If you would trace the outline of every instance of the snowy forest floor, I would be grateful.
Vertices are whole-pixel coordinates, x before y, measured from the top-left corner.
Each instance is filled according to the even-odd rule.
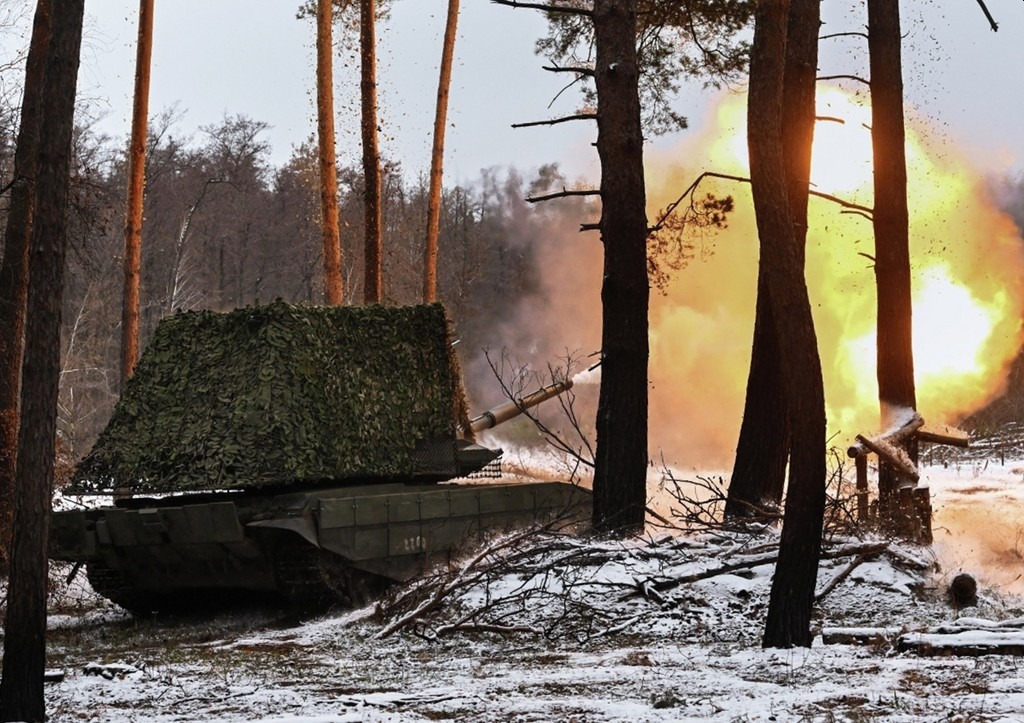
[[[936,545],[923,549],[850,534],[830,540],[820,570],[814,628],[819,633],[810,649],[764,650],[760,646],[778,531],[654,533],[644,540],[616,543],[557,538],[497,540],[475,566],[392,597],[383,618],[373,607],[300,620],[270,611],[250,610],[197,618],[134,619],[78,585],[54,591],[49,621],[48,668],[64,677],[46,685],[50,721],[250,721],[298,723],[449,720],[464,721],[1024,721],[1024,666],[1019,655],[923,655],[903,649],[915,641],[931,640],[933,654],[949,636],[928,638],[924,633],[967,631],[976,651],[1024,638],[1024,599],[1019,597],[1024,486],[1020,465],[969,461],[922,469],[936,507]],[[946,586],[961,568],[980,580],[978,606],[956,611],[945,598]],[[873,643],[826,644],[821,636],[835,628],[868,628],[881,636]]]

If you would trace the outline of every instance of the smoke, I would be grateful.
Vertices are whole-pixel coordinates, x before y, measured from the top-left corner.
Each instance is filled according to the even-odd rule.
[[[941,572],[949,579],[962,570],[973,575],[984,585],[1000,587],[1009,593],[1024,594],[1024,523],[1022,481],[1023,470],[1019,467],[979,461],[951,465],[945,468],[929,470],[927,484],[932,488],[934,548],[942,568]]]
[[[1001,391],[1008,368],[1020,347],[1024,289],[1018,282],[1024,267],[1021,238],[1013,222],[987,197],[980,174],[949,148],[934,154],[911,123],[908,127],[908,163],[915,304],[915,346],[919,408],[927,423],[949,423],[980,406]],[[673,276],[664,294],[652,292],[650,316],[650,455],[682,470],[728,469],[731,465],[742,414],[755,307],[758,246],[748,184],[707,179],[699,191],[734,196],[736,209],[724,230],[695,235],[693,259]],[[874,367],[875,296],[871,221],[826,200],[812,198],[809,213],[807,273],[825,379],[830,434],[843,446],[858,433],[872,433],[880,425]],[[579,233],[579,207],[571,218],[553,213],[544,243],[536,246],[541,278],[539,292],[523,301],[498,336],[536,363],[596,351],[600,345],[601,246],[597,233]],[[707,126],[668,151],[648,155],[648,217],[653,219],[704,170],[746,176],[745,99],[734,94],[720,96]],[[812,177],[815,189],[867,206],[871,204],[870,142],[863,108],[839,90],[821,92],[819,113],[846,121],[819,124]]]

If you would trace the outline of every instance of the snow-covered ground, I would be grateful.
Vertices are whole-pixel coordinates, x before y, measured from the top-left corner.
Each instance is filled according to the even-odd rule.
[[[645,542],[580,544],[554,539],[545,553],[506,549],[506,567],[455,591],[434,611],[420,615],[394,635],[380,637],[385,627],[425,602],[410,596],[383,622],[369,609],[298,621],[267,612],[248,612],[197,620],[135,620],[85,594],[70,608],[51,614],[48,666],[65,677],[46,686],[51,721],[254,721],[294,723],[449,720],[464,721],[1024,721],[1024,665],[1013,655],[927,657],[896,650],[899,633],[927,629],[956,620],[976,630],[1007,620],[999,634],[1018,632],[1013,622],[1023,617],[1024,527],[1024,464],[975,461],[923,468],[936,511],[933,549],[865,548],[865,539],[834,539],[819,574],[819,593],[841,578],[817,606],[815,629],[884,628],[888,636],[872,644],[825,644],[819,635],[811,649],[764,650],[759,645],[770,583],[774,533],[672,535],[657,531]],[[944,600],[946,584],[960,570],[978,577],[980,605],[958,612]],[[484,626],[520,627],[521,632],[481,632]],[[938,562],[938,571],[920,572],[918,561]],[[450,631],[461,622],[478,626],[475,632]],[[984,642],[997,633],[973,633]]]

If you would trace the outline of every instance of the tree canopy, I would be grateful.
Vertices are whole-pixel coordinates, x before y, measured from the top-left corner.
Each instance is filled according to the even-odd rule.
[[[687,121],[671,104],[685,80],[698,79],[709,85],[718,86],[738,79],[747,67],[750,46],[742,32],[750,26],[756,2],[752,0],[640,0],[637,13],[637,52],[641,72],[639,86],[644,125],[649,132],[662,133],[685,128]],[[560,68],[574,68],[592,72],[595,59],[594,38],[592,24],[586,15],[553,11],[548,13],[549,29],[547,36],[537,42],[536,53],[549,58]],[[592,0],[553,0],[551,6],[591,10]],[[584,106],[596,106],[595,87],[582,81],[581,88]],[[576,80],[587,81],[589,73],[581,73]]]

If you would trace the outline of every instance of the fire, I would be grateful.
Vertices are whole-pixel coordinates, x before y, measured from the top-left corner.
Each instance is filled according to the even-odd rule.
[[[908,163],[915,361],[918,407],[927,422],[954,422],[998,394],[1022,340],[1024,245],[1013,222],[987,198],[979,173],[952,149],[932,149],[924,124],[908,123]],[[696,259],[676,277],[666,296],[652,296],[651,443],[684,465],[730,464],[741,419],[749,355],[756,284],[757,240],[748,186],[720,181],[704,190],[735,196],[737,209],[726,231],[704,237]],[[858,432],[873,432],[879,425],[874,359],[875,301],[871,221],[823,199],[810,200],[807,272],[825,378],[830,430],[842,444]],[[869,111],[840,89],[819,92],[819,114],[844,121],[820,121],[817,126],[812,181],[815,189],[867,206],[872,204]],[[671,154],[686,166],[671,166],[649,156],[648,185],[651,217],[703,170],[746,176],[745,101],[730,95],[719,104],[713,127],[689,139]]]
[[[1024,297],[1024,243],[1012,221],[988,198],[980,173],[952,147],[934,148],[925,124],[909,121],[907,147],[910,196],[914,337],[918,407],[927,423],[950,423],[984,404],[1002,390],[1008,368],[1020,348]],[[750,353],[756,293],[758,243],[748,184],[708,179],[699,191],[733,195],[737,206],[727,229],[698,238],[693,260],[675,276],[665,295],[654,293],[651,298],[650,429],[652,459],[704,472],[731,467],[742,414]],[[843,446],[857,434],[879,430],[874,341],[876,312],[872,223],[860,213],[846,213],[831,200],[810,199],[807,272],[826,387],[829,430],[837,446]],[[581,236],[567,223],[564,240],[548,245],[542,266],[550,270],[541,294],[522,319],[509,320],[510,327],[528,330],[542,360],[558,358],[567,348],[593,352],[600,344],[602,262],[596,235]],[[647,153],[649,213],[651,220],[704,170],[746,177],[745,98],[732,94],[719,99],[706,129],[689,133],[677,148]],[[812,178],[816,190],[871,207],[869,112],[841,90],[820,90],[819,115],[843,120],[818,122]]]
[[[1014,318],[1009,295],[1000,289],[989,298],[980,298],[967,284],[957,279],[948,265],[939,264],[914,273],[913,343],[920,410],[926,412],[930,409],[940,412],[950,408],[963,412],[977,405],[977,399],[986,399],[991,377],[1001,370],[990,365],[989,347],[994,344],[997,358],[1001,349],[994,336],[1003,318]],[[875,331],[871,329],[861,336],[847,342],[846,351],[852,374],[875,374]]]
[[[854,104],[847,95],[837,88],[824,87],[819,91],[817,100],[818,114],[822,118],[816,125],[812,156],[811,181],[812,189],[843,197],[848,200],[867,201],[864,205],[870,205],[870,194],[873,182],[872,165],[872,150],[870,109]],[[866,193],[866,198],[860,198]]]

